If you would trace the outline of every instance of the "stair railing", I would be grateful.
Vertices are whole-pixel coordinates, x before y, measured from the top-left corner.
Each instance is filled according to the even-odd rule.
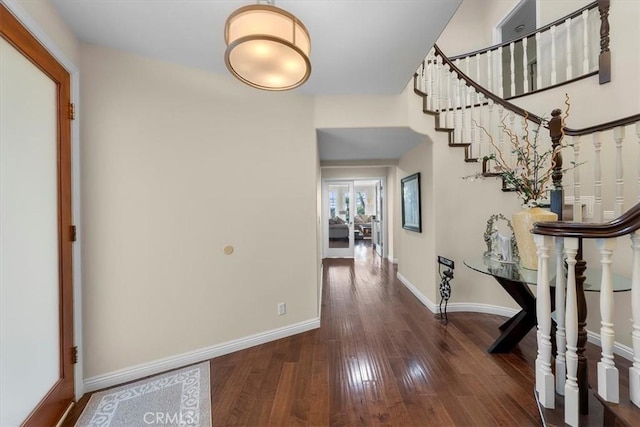
[[[584,288],[586,263],[579,261],[582,239],[595,239],[599,251],[601,267],[600,300],[602,356],[597,368],[597,388],[600,399],[618,404],[620,395],[618,373],[613,356],[615,333],[613,319],[614,307],[611,259],[615,249],[617,237],[630,236],[632,250],[631,305],[633,328],[633,364],[629,371],[629,396],[633,404],[640,407],[640,231],[640,202],[626,212],[611,222],[599,224],[590,224],[570,222],[549,222],[535,224],[532,231],[535,235],[539,255],[537,291],[549,295],[550,291],[548,274],[550,253],[556,246],[557,264],[561,266],[565,259],[567,268],[566,291],[566,304],[556,299],[556,307],[565,307],[564,319],[558,318],[558,330],[562,329],[562,336],[558,342],[558,356],[556,360],[556,379],[550,370],[551,356],[548,352],[538,352],[536,363],[536,389],[540,403],[545,407],[552,408],[555,392],[564,395],[565,423],[576,427],[588,392],[586,358],[583,353],[586,340],[586,304],[584,296]],[[539,331],[539,337],[543,338],[543,348],[549,343],[549,331]],[[538,299],[539,304],[549,304],[546,298]],[[564,289],[564,284],[556,285],[556,291]],[[542,311],[550,311],[551,307],[541,307]],[[567,377],[561,376],[565,371]]]
[[[610,81],[609,41],[609,26],[608,22],[609,0],[595,1],[572,13],[516,39],[450,58],[453,62],[462,66],[472,79],[502,98],[508,99],[543,90],[600,73],[602,83]]]

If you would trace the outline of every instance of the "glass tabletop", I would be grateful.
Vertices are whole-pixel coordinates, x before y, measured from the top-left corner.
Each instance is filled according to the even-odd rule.
[[[517,281],[533,285],[537,284],[537,271],[523,268],[517,264],[512,264],[502,263],[486,257],[478,257],[464,260],[464,264],[468,267],[481,273],[514,281]],[[601,287],[601,280],[602,270],[599,268],[594,268],[587,266],[584,290],[588,292],[599,292]],[[613,274],[613,292],[629,291],[631,288],[631,279]],[[555,285],[555,279],[556,267],[555,262],[549,262],[549,275],[551,287]]]

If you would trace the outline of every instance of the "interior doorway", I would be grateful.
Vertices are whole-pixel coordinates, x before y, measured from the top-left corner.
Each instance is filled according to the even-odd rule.
[[[373,248],[378,255],[385,256],[386,231],[384,209],[384,178],[367,178],[369,179],[323,180],[323,213],[324,257],[333,258],[353,258],[355,246]]]

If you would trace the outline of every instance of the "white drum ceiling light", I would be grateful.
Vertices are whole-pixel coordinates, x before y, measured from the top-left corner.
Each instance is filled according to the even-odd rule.
[[[304,25],[293,14],[274,6],[271,1],[270,4],[257,4],[239,8],[228,17],[225,26],[225,40],[227,47],[225,54],[225,62],[227,67],[234,76],[244,83],[255,88],[272,91],[281,91],[295,88],[306,82],[310,75],[311,67],[309,56],[311,45],[309,34]]]

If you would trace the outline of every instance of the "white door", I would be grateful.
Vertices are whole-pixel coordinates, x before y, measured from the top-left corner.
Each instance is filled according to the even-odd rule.
[[[71,177],[70,122],[65,112],[69,109],[70,85],[69,75],[6,9],[0,4],[0,370],[0,426],[42,426],[55,425],[70,405],[74,396],[73,355],[73,309],[71,275]]]
[[[372,237],[376,252],[379,256],[384,256],[384,221],[385,219],[383,214],[384,210],[383,208],[384,204],[384,189],[381,181],[377,181],[376,186],[376,211],[375,220],[372,221]]]
[[[354,232],[353,219],[355,208],[354,190],[352,181],[325,181],[324,201],[325,211],[324,217],[325,219],[324,229],[325,253],[326,257],[342,257],[349,258],[354,256]]]

